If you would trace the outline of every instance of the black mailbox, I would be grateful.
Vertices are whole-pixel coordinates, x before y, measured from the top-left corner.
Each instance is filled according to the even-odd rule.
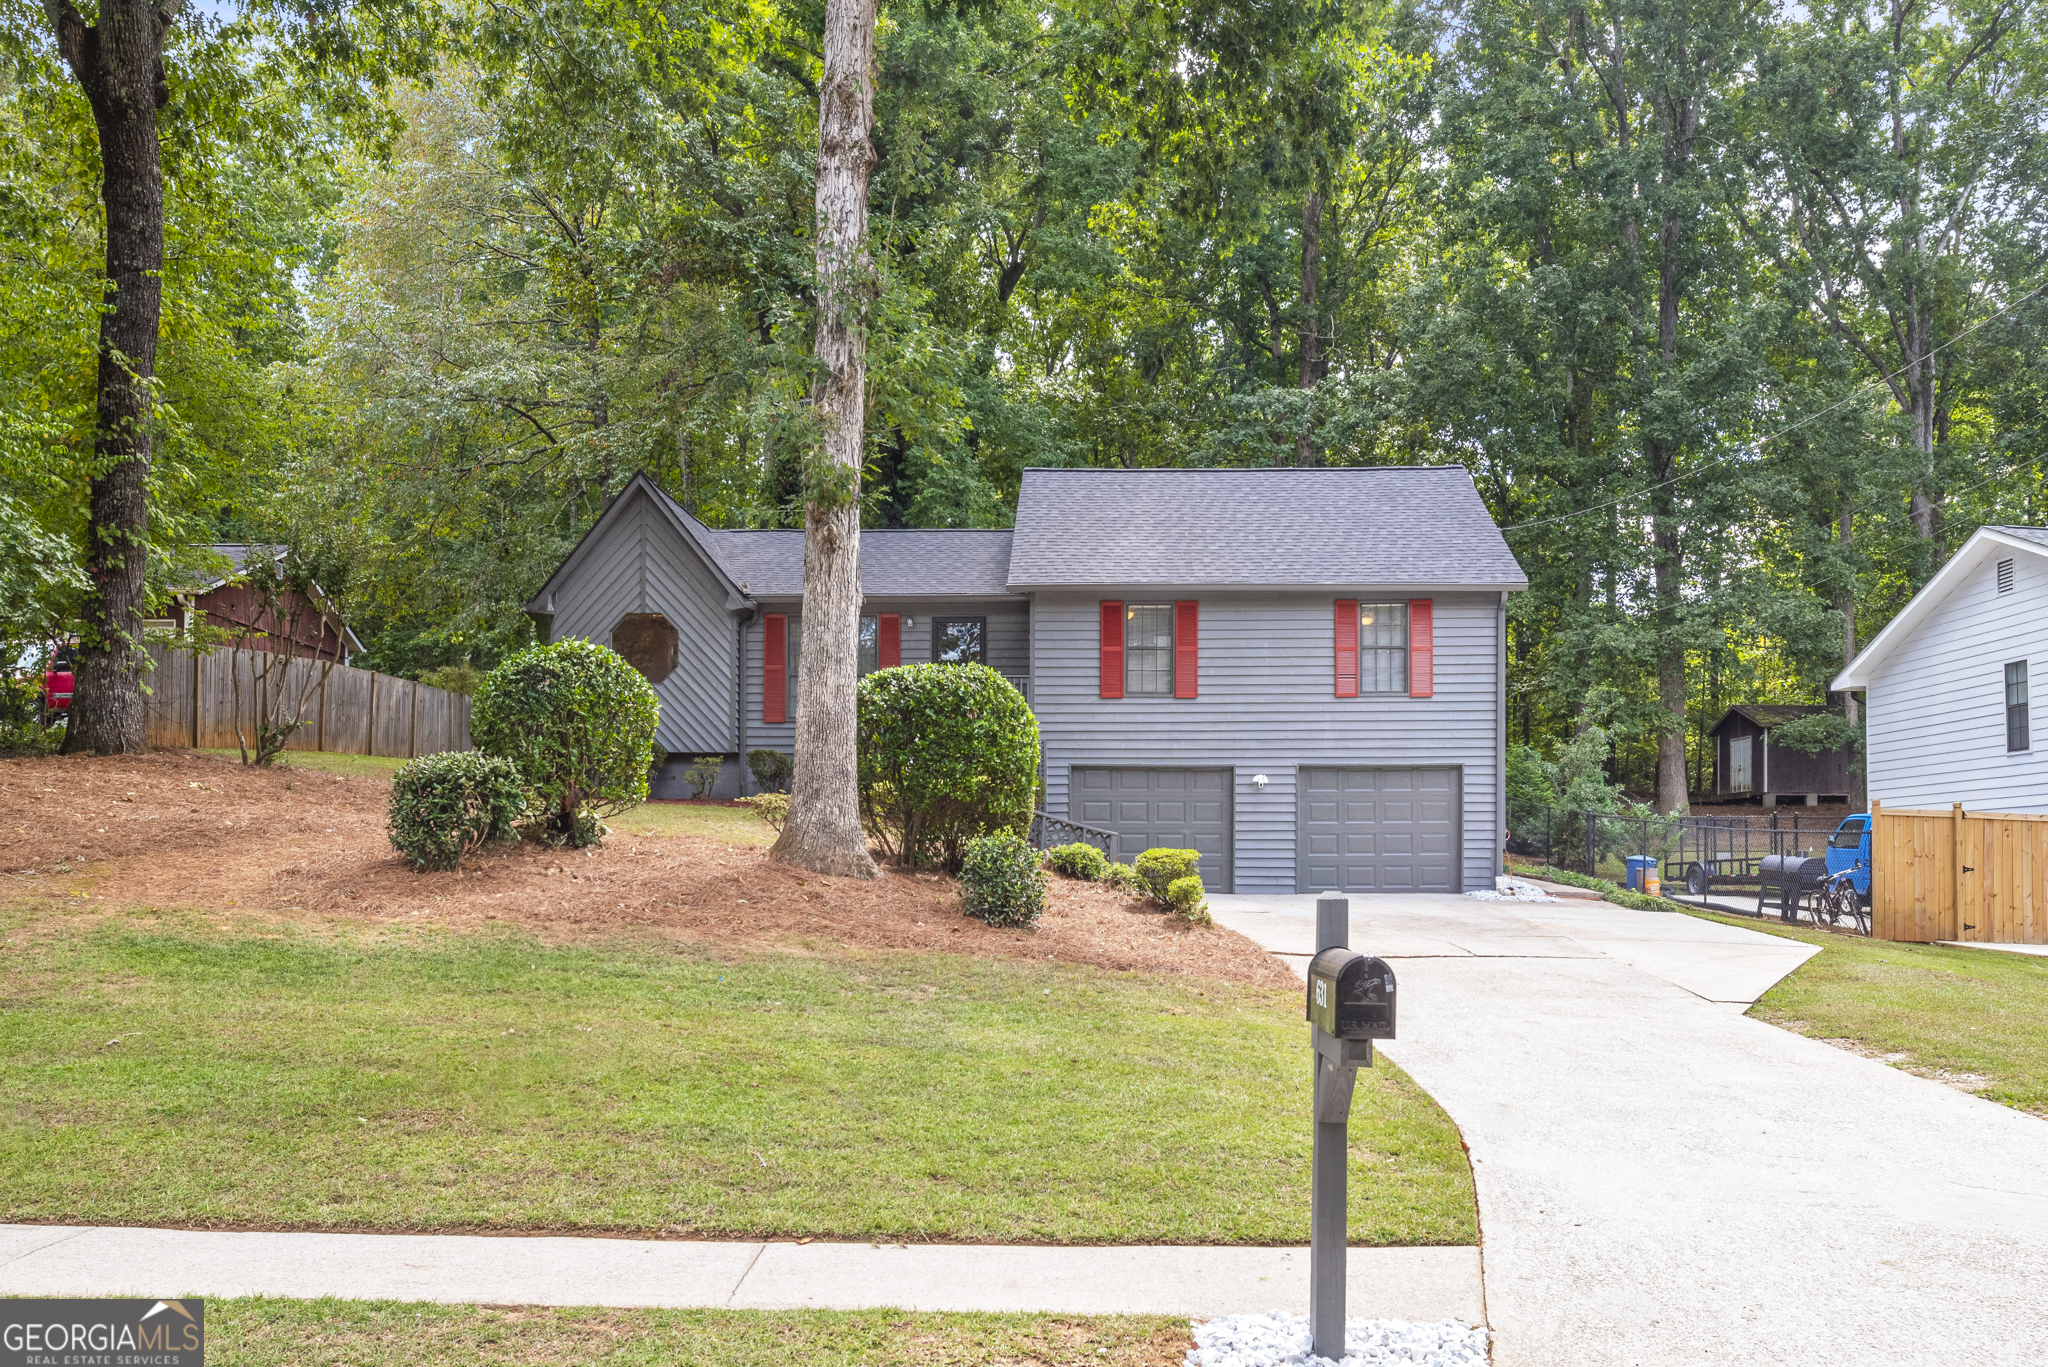
[[[1334,948],[1321,951],[1312,961],[1308,972],[1307,1019],[1333,1038],[1351,1040],[1395,1039],[1396,985],[1392,969],[1381,959],[1346,949]]]

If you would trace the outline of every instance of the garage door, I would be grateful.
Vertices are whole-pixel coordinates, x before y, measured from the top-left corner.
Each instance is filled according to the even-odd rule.
[[[1206,889],[1225,893],[1231,888],[1231,771],[1223,769],[1074,768],[1071,809],[1079,822],[1117,832],[1119,858],[1128,864],[1149,847],[1193,848],[1203,855],[1199,868]]]
[[[1373,769],[1305,768],[1300,772],[1297,890],[1458,892],[1459,888],[1460,775],[1456,769]]]

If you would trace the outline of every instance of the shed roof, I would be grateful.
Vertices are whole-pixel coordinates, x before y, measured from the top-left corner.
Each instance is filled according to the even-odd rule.
[[[1828,706],[1820,704],[1782,705],[1776,704],[1743,704],[1730,707],[1707,733],[1717,734],[1731,717],[1740,716],[1765,729],[1777,727],[1806,716],[1829,711]]]
[[[1462,465],[1416,467],[1256,468],[1031,468],[1023,474],[1007,583],[1013,589],[1048,587],[1287,585],[1524,589],[1528,581]]]
[[[862,530],[859,543],[861,588],[865,595],[887,597],[1005,597],[1013,533],[1006,530]],[[705,546],[747,594],[756,597],[798,597],[803,593],[804,533],[793,530],[706,530],[699,532]]]

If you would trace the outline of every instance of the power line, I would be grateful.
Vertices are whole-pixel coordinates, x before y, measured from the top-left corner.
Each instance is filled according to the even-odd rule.
[[[1504,534],[1561,523],[1592,514],[1607,511],[1736,459],[1740,452],[1727,455],[1604,503],[1551,517],[1515,524],[1501,529]],[[1873,387],[1888,383],[1904,373],[1903,368],[1864,383],[1837,402],[1749,443],[1751,451],[1774,441],[1849,404]],[[2001,318],[2048,288],[2047,281],[2000,310],[1967,328],[1920,358],[1924,362],[1978,330]]]

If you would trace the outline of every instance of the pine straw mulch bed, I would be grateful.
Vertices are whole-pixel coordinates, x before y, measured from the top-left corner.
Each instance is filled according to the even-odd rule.
[[[391,849],[384,831],[388,780],[300,769],[258,770],[186,750],[140,756],[0,760],[0,897],[85,897],[99,906],[193,907],[367,923],[433,923],[457,930],[514,927],[560,943],[641,931],[745,947],[890,949],[1058,960],[1115,970],[1187,974],[1293,987],[1289,971],[1249,940],[1221,927],[1188,928],[1110,890],[1053,877],[1048,913],[1035,930],[995,929],[962,915],[952,879],[889,869],[873,881],[815,876],[769,862],[765,850],[692,835],[613,836],[591,851],[552,850],[525,843],[488,848],[455,873],[417,873]]]

